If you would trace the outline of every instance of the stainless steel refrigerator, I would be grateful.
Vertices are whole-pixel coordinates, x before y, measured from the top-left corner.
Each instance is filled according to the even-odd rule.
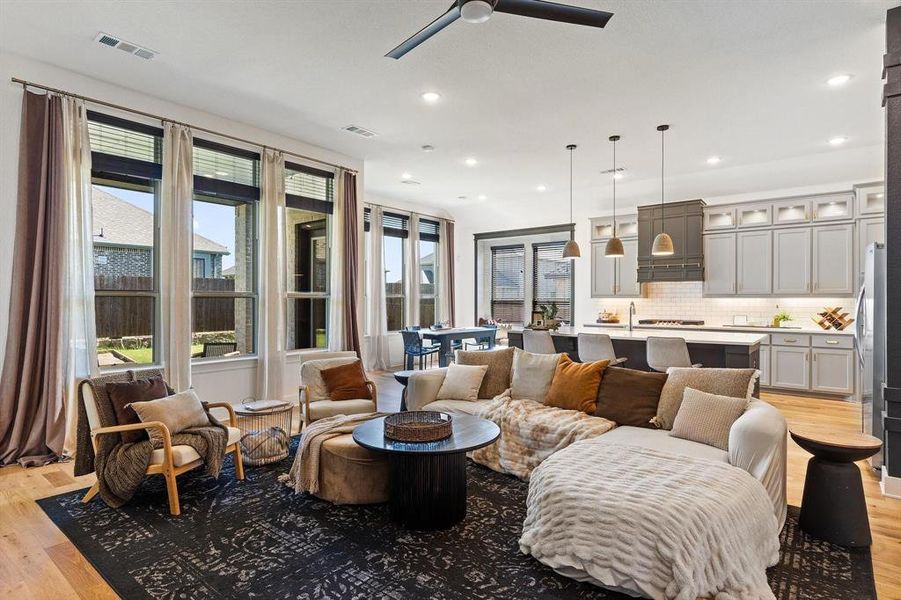
[[[863,432],[870,434],[884,440],[883,415],[884,407],[883,392],[886,376],[886,269],[884,244],[875,243],[868,246],[864,258],[864,272],[856,307],[855,338],[859,364]],[[874,468],[881,468],[883,461],[883,453],[881,451],[869,460]]]

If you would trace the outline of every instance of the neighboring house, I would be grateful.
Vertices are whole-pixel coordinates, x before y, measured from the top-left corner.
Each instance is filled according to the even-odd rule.
[[[152,251],[154,233],[152,213],[92,185],[93,237],[94,268],[96,276],[119,277],[149,277],[153,276]],[[219,278],[223,276],[222,257],[230,253],[226,247],[195,233],[193,237],[194,250],[193,259],[193,278]]]

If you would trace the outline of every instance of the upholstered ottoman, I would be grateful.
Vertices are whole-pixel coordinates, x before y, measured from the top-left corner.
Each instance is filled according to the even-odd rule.
[[[316,497],[338,504],[370,504],[387,502],[389,492],[388,465],[386,456],[366,449],[354,442],[351,434],[345,434],[325,440],[321,447],[319,467],[319,490]]]

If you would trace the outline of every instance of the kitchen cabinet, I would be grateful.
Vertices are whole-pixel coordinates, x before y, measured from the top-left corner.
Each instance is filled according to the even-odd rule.
[[[714,207],[705,210],[705,222],[704,226],[706,230],[727,229],[735,229],[735,209],[730,208],[724,209],[718,209]]]
[[[787,389],[808,390],[810,386],[810,370],[809,366],[810,354],[810,347],[791,347],[772,345],[771,350],[771,367],[770,382],[773,387]]]
[[[792,199],[774,204],[773,209],[773,224],[779,225],[805,223],[809,222],[810,210],[810,201],[806,199]]]
[[[813,221],[818,222],[826,221],[845,220],[852,218],[854,214],[853,207],[853,197],[849,194],[834,194],[815,198],[812,202],[813,206]]]
[[[854,389],[854,369],[855,351],[848,349],[829,349],[813,347],[811,351],[812,356],[811,371],[811,391],[816,392],[851,395]]]
[[[638,279],[638,242],[637,238],[623,240],[624,253],[624,257],[615,259],[617,271],[616,275],[617,281],[617,288],[616,295],[621,296],[632,296],[637,297],[641,295],[641,288]]]
[[[812,227],[813,249],[812,269],[813,273],[812,290],[813,294],[836,295],[852,295],[855,287],[854,262],[853,225],[849,224]]]
[[[811,231],[810,227],[782,229],[773,231],[773,280],[772,293],[778,295],[805,295],[811,293]]]
[[[708,234],[704,238],[705,271],[704,292],[707,295],[730,295],[736,293],[736,234],[732,233]]]
[[[737,294],[742,295],[764,295],[772,293],[772,231],[744,231],[736,234],[737,264]]]
[[[658,204],[638,207],[638,282],[665,281],[703,281],[704,275],[703,237],[705,204],[702,199],[669,203],[664,206]],[[668,256],[653,256],[651,252],[654,237],[663,231],[671,236],[675,252]]]
[[[859,217],[870,216],[884,216],[885,210],[885,188],[883,183],[878,183],[855,188],[857,213]]]
[[[591,255],[591,297],[610,297],[615,296],[628,297],[632,296],[636,297],[641,295],[640,285],[637,280],[637,259],[638,239],[623,239],[624,257],[620,258],[609,258],[604,255],[606,241],[592,242]]]
[[[873,243],[885,243],[885,219],[881,218],[872,218],[862,219],[858,221],[858,246],[857,255],[858,259],[857,284],[862,280],[865,264],[866,250],[869,245]]]
[[[761,386],[766,387],[770,386],[771,379],[770,375],[771,367],[770,363],[771,357],[771,347],[767,346],[761,345],[759,352],[759,364],[760,376],[759,381]]]
[[[746,207],[738,209],[738,226],[742,228],[749,227],[757,227],[772,225],[771,212],[771,205],[750,205]]]

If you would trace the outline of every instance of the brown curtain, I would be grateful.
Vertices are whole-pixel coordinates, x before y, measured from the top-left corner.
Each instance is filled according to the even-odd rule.
[[[345,295],[344,310],[344,349],[354,351],[361,357],[360,328],[358,316],[359,293],[361,289],[359,274],[359,248],[360,228],[356,184],[356,174],[348,171],[343,171],[343,198],[341,199],[344,216],[344,246],[345,268],[343,274],[343,291]]]
[[[444,243],[445,249],[445,267],[448,273],[447,281],[449,282],[447,304],[449,311],[447,318],[452,326],[456,325],[455,316],[455,240],[454,229],[455,225],[453,221],[448,220],[446,224],[446,238],[440,241]]]
[[[25,466],[45,464],[62,455],[65,435],[64,378],[62,372],[61,302],[63,281],[62,250],[65,229],[64,210],[65,205],[62,101],[59,97],[35,94],[25,91],[23,101],[19,161],[18,199],[8,332],[0,388],[0,466],[17,462]]]

